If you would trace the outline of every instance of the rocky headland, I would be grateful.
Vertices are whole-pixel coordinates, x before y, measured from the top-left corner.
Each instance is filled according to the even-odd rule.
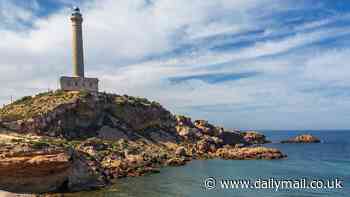
[[[316,137],[309,134],[303,134],[305,135],[300,135],[293,138],[292,138],[285,140],[281,141],[281,143],[319,143],[321,142],[319,138]]]
[[[228,131],[203,120],[192,121],[189,117],[174,115],[164,108],[159,103],[148,101],[147,99],[117,94],[55,91],[44,93],[29,97],[25,97],[0,109],[0,190],[4,190],[19,193],[35,193],[58,192],[87,190],[100,188],[110,184],[118,178],[129,176],[139,176],[153,172],[158,172],[162,166],[177,166],[185,164],[193,159],[209,159],[213,158],[232,159],[279,159],[287,157],[277,149],[262,147],[256,144],[263,144],[268,142],[264,136],[256,132],[240,132]]]

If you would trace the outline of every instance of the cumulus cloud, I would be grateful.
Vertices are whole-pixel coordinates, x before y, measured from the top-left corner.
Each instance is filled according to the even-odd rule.
[[[34,12],[38,10],[39,8],[39,4],[35,1],[27,1],[23,3],[20,2],[15,0],[16,1],[0,1],[0,29],[4,28],[21,29],[23,28],[30,23],[30,21],[35,19],[36,18]],[[21,6],[16,5],[21,3]]]
[[[8,103],[11,95],[17,98],[49,89],[56,89],[59,75],[68,75],[71,71],[71,50],[69,14],[72,4],[80,4],[84,17],[84,41],[87,76],[99,76],[101,83],[101,89],[106,91],[147,97],[159,101],[174,112],[191,115],[197,118],[205,118],[228,127],[253,128],[340,128],[345,126],[348,119],[344,118],[337,120],[327,112],[336,113],[348,118],[349,105],[344,99],[350,96],[341,93],[347,86],[348,79],[346,75],[348,68],[344,62],[348,62],[349,49],[323,44],[349,36],[350,27],[334,25],[342,16],[304,22],[291,26],[283,26],[283,19],[276,17],[280,14],[305,9],[306,4],[298,4],[293,1],[259,0],[222,0],[214,1],[192,0],[142,0],[114,1],[110,0],[72,1],[59,0],[64,8],[55,10],[44,17],[38,17],[35,11],[44,6],[34,1],[29,5],[0,3],[0,16],[5,16],[0,27],[2,38],[0,45],[0,83],[7,84],[0,87],[0,103]],[[9,14],[6,8],[19,10],[15,13]],[[23,28],[23,21],[31,23]],[[337,88],[337,92],[328,92],[333,88]],[[10,28],[8,25],[22,28]],[[312,123],[323,121],[317,125]]]

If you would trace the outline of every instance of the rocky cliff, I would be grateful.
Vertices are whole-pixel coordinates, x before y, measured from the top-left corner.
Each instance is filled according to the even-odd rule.
[[[157,103],[140,98],[101,93],[94,95],[84,92],[68,92],[58,91],[37,95],[33,97],[25,97],[18,101],[6,106],[0,110],[0,121],[3,127],[13,131],[24,133],[34,133],[40,135],[46,135],[54,137],[63,137],[69,139],[80,139],[94,137],[101,134],[113,132],[118,133],[123,136],[124,134],[130,138],[137,137],[135,131],[146,134],[147,129],[157,128],[169,132],[175,132],[174,128],[176,123],[175,118],[172,114]]]
[[[228,159],[278,159],[286,157],[279,150],[260,147],[246,147],[252,144],[266,143],[265,136],[250,132],[245,133],[226,131],[203,120],[192,121],[189,117],[174,115],[157,103],[141,98],[102,93],[92,94],[84,92],[72,92],[56,91],[23,98],[0,109],[0,189],[18,192],[30,192],[39,193],[57,191],[73,191],[97,188],[112,183],[114,179],[127,176],[139,176],[149,172],[157,172],[161,166],[173,166],[182,165],[193,159],[221,158]]]

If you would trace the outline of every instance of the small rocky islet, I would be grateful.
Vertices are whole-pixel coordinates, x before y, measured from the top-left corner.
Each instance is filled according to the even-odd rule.
[[[281,159],[287,156],[277,149],[264,147],[260,145],[269,142],[264,135],[253,131],[242,132],[234,131],[228,131],[203,120],[192,121],[189,117],[174,115],[157,103],[143,98],[104,93],[90,93],[82,91],[59,91],[48,92],[29,97],[25,97],[0,109],[0,189],[12,192],[23,193],[68,192],[96,189],[112,184],[116,179],[129,176],[141,176],[147,173],[159,172],[160,168],[166,166],[177,166],[185,164],[193,159],[209,159],[216,158],[241,160],[246,159]]]
[[[282,140],[281,143],[320,143],[321,141],[320,139],[312,135],[308,134],[302,134],[304,135],[300,135],[286,140]]]

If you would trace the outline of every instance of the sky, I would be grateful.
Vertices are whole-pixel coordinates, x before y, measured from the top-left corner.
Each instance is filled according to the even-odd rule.
[[[289,129],[350,129],[350,3],[344,0],[175,0],[0,0],[0,104],[8,104],[12,97],[16,99],[52,89],[57,89],[59,76],[72,74],[70,13],[73,6],[80,6],[84,19],[83,28],[86,76],[99,77],[101,91],[144,97],[157,101],[174,113],[190,116],[194,119],[204,119],[227,128],[284,130]]]

